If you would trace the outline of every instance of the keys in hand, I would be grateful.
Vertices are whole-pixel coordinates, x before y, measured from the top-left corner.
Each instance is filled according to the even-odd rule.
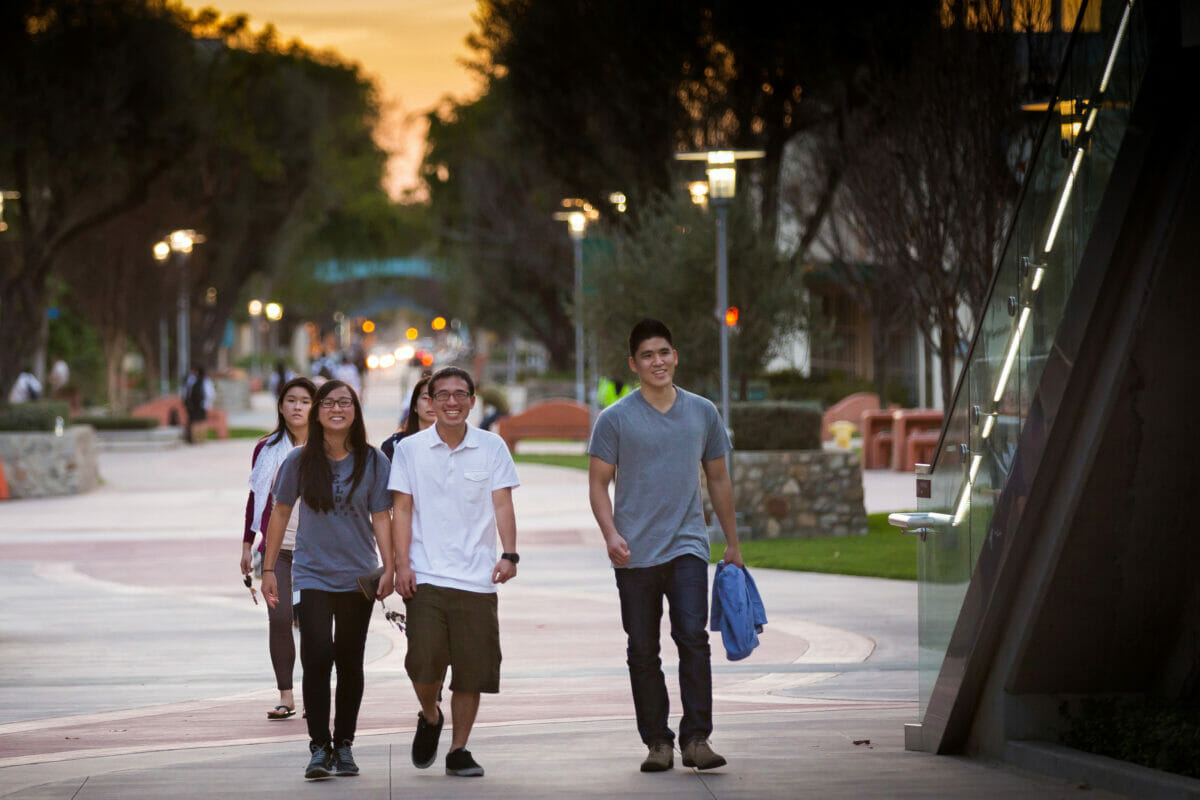
[[[257,592],[253,585],[251,576],[248,574],[244,576],[244,585],[249,589],[252,599],[256,606],[258,603]]]

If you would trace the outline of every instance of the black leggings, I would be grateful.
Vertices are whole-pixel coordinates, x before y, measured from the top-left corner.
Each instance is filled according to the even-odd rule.
[[[329,592],[303,588],[297,611],[300,625],[300,647],[303,670],[302,688],[309,735],[312,744],[323,746],[331,741],[339,744],[345,740],[353,740],[364,687],[363,666],[366,639],[373,603],[360,592]],[[332,739],[329,731],[331,670],[337,664],[336,714]]]

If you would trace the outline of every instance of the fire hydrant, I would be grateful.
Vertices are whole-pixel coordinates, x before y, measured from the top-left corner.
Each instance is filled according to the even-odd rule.
[[[852,434],[856,432],[857,428],[853,423],[843,420],[839,420],[834,422],[830,423],[829,428],[833,435],[838,448],[849,449]]]

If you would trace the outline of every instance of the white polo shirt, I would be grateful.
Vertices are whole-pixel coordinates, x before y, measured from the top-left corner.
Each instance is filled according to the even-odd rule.
[[[474,592],[497,592],[491,578],[496,564],[498,535],[492,499],[492,491],[519,486],[515,465],[506,445],[498,435],[469,425],[463,441],[453,450],[441,439],[435,425],[405,438],[395,448],[388,489],[413,496],[412,537],[410,560],[417,582]]]

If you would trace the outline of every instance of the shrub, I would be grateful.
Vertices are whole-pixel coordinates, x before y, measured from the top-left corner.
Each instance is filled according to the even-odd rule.
[[[158,426],[157,418],[149,417],[115,416],[90,415],[77,417],[72,420],[73,424],[83,424],[90,425],[97,430],[141,430],[154,428]]]
[[[735,447],[739,450],[821,450],[822,411],[813,404],[795,402],[731,403],[730,411]]]
[[[1065,704],[1060,710],[1067,720],[1068,727],[1062,738],[1064,744],[1085,751],[1152,768],[1200,779],[1200,709],[1192,704],[1140,697],[1085,697],[1073,713]]]
[[[787,371],[767,374],[762,377],[768,382],[769,397],[774,400],[813,401],[819,403],[822,409],[827,408],[850,394],[863,391],[876,393],[877,387],[874,381],[847,376],[842,371],[832,371],[826,374],[806,376],[794,371]],[[913,407],[916,402],[915,391],[903,381],[896,379],[889,379],[886,386],[887,401],[897,403],[904,407]]]
[[[0,406],[0,431],[55,431],[57,418],[68,419],[70,411],[69,404],[61,401],[36,401],[32,402]]]

